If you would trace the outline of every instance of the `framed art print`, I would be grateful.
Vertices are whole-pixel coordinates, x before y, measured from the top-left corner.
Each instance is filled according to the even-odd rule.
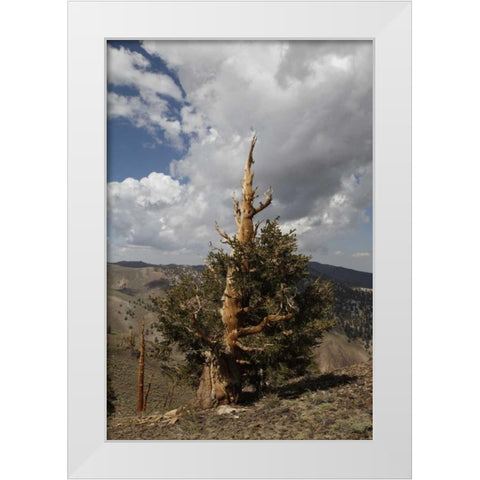
[[[69,477],[74,478],[410,478],[411,474],[411,53],[411,2],[201,2],[69,2],[69,419]]]

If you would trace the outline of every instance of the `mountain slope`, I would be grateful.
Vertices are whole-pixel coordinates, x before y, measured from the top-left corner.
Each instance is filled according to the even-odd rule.
[[[308,270],[311,275],[315,277],[321,275],[323,278],[328,279],[353,287],[372,288],[373,284],[372,273],[359,271],[342,267],[319,263],[319,262],[312,261],[308,263]],[[136,269],[152,268],[154,272],[170,270],[173,272],[185,269],[200,271],[203,269],[203,265],[188,266],[171,264],[167,265],[159,265],[147,263],[140,261],[122,261],[115,263],[111,263],[108,265],[116,265],[120,267],[124,267]]]
[[[346,268],[324,264],[317,262],[309,262],[308,267],[310,274],[316,277],[320,275],[325,279],[328,279],[345,284],[351,287],[373,288],[373,284],[372,273],[358,271]]]

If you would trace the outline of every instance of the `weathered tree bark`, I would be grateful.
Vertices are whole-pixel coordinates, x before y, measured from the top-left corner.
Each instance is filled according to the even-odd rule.
[[[139,414],[145,411],[146,403],[146,399],[144,396],[144,364],[145,346],[144,329],[145,325],[144,321],[142,321],[140,341],[139,367],[138,373],[137,396],[137,413]]]
[[[147,404],[148,398],[150,391],[153,377],[153,373],[150,377],[144,397],[143,406],[143,411],[145,412],[147,408]]]
[[[203,408],[209,408],[217,405],[237,402],[242,389],[240,371],[238,363],[243,352],[250,350],[239,342],[239,337],[259,332],[273,319],[267,318],[257,328],[254,332],[248,334],[248,329],[242,329],[242,318],[247,312],[248,306],[233,282],[233,266],[227,268],[226,285],[222,299],[221,318],[225,328],[224,343],[221,354],[215,355],[209,354],[201,378],[195,401],[197,405]],[[237,227],[237,241],[241,244],[247,244],[254,241],[258,225],[254,226],[253,219],[255,215],[267,207],[272,202],[272,192],[270,188],[265,194],[265,201],[260,203],[258,207],[254,207],[254,201],[256,197],[256,189],[253,189],[254,172],[250,169],[253,163],[253,153],[257,139],[255,135],[251,142],[250,152],[245,165],[242,186],[242,196],[240,204],[234,195],[233,200],[234,215]],[[232,239],[216,225],[217,232],[232,246],[231,256],[234,254]],[[246,259],[241,269],[248,272],[249,266]]]
[[[241,381],[239,369],[235,359],[232,355],[227,353],[216,356],[207,351],[206,360],[194,402],[195,405],[201,408],[212,408],[224,404],[237,403],[241,390]]]

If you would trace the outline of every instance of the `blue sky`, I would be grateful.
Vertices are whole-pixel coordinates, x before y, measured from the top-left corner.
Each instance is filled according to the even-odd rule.
[[[124,117],[109,117],[107,125],[107,181],[122,181],[129,176],[138,179],[146,176],[153,171],[169,173],[169,165],[172,159],[179,159],[184,152],[179,152],[172,148],[162,135],[160,127],[155,134],[159,137],[154,139],[146,129],[134,127],[129,119]],[[136,52],[148,59],[150,63],[149,71],[164,74],[170,76],[180,89],[182,88],[174,70],[170,70],[161,58],[149,55],[140,45],[139,41],[108,41],[109,47],[117,49],[123,48],[131,52]],[[132,85],[115,85],[108,82],[108,91],[125,96],[137,96],[140,92]],[[181,107],[181,103],[170,97],[164,96],[169,103],[170,109],[169,114],[174,118],[181,120],[179,111]],[[184,140],[188,141],[188,136],[183,136]],[[160,139],[165,143],[158,143]]]
[[[251,136],[255,130],[259,138],[255,154],[255,177],[260,192],[272,185],[275,201],[263,212],[269,219],[279,215],[283,226],[297,229],[299,249],[317,261],[367,271],[372,269],[372,46],[369,42],[217,42],[115,41],[108,44],[107,73],[108,90],[107,153],[108,207],[108,255],[110,261],[139,260],[156,263],[201,264],[211,241],[218,243],[214,225],[216,220],[225,231],[235,232],[231,206],[232,190],[238,192]]]
[[[159,144],[152,140],[151,136],[147,131],[133,127],[128,120],[120,118],[108,119],[107,140],[107,174],[108,182],[114,181],[119,182],[123,181],[126,177],[132,177],[138,179],[148,176],[152,171],[156,171],[168,174],[170,162],[181,158],[181,154],[167,144]]]

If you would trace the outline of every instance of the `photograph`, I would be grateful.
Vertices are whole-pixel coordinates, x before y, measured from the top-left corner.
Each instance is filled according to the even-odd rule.
[[[374,44],[372,40],[106,40],[106,252],[106,440],[372,440],[374,436],[373,413],[373,223],[373,150]]]

